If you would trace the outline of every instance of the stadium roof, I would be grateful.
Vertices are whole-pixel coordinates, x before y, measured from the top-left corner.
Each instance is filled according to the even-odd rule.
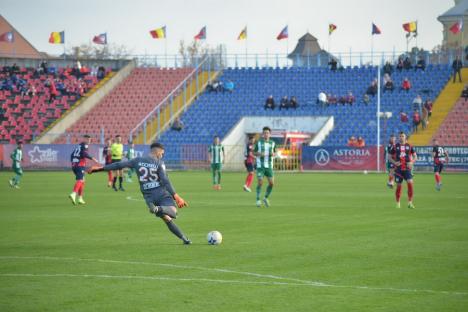
[[[440,21],[457,19],[463,16],[467,16],[468,14],[468,0],[463,0],[459,1],[455,1],[456,5],[438,17],[439,22]]]
[[[309,33],[307,33],[299,39],[297,44],[294,50],[289,54],[288,58],[294,57],[298,55],[303,56],[312,56],[322,51],[318,43],[318,39],[313,36]]]
[[[11,43],[7,42],[0,42],[0,57],[15,58],[43,58],[43,55],[28,41],[0,14],[0,34],[3,34],[7,32],[13,32],[14,42]]]

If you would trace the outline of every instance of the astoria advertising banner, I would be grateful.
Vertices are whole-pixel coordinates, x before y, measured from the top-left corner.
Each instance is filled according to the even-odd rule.
[[[313,147],[307,146],[303,148],[302,157],[302,165],[304,170],[377,170],[377,151],[376,147],[367,147],[359,148],[343,146],[323,147],[325,146]],[[383,148],[381,148],[381,169],[384,169],[384,161]]]
[[[22,167],[25,169],[63,169],[71,167],[70,156],[76,145],[66,144],[27,144],[23,146],[23,158]],[[104,163],[103,150],[104,145],[96,144],[91,144],[89,147],[89,154],[103,164]],[[3,145],[3,167],[11,167],[12,163],[10,155],[17,145]],[[148,145],[135,145],[135,156],[138,157],[148,153]],[[88,159],[88,165],[93,165],[92,161]],[[128,150],[128,146],[124,146],[124,151]]]

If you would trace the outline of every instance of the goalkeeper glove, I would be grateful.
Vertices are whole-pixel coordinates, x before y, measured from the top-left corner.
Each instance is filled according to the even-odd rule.
[[[182,198],[177,194],[174,194],[173,197],[176,202],[176,203],[178,207],[178,208],[182,208],[188,206],[188,203]]]

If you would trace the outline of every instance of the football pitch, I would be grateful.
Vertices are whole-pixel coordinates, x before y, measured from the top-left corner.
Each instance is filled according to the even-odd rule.
[[[406,185],[403,191],[401,210],[395,208],[394,191],[385,188],[386,176],[382,174],[347,174],[315,173],[277,174],[269,208],[255,206],[255,194],[242,191],[245,173],[223,173],[222,191],[211,190],[211,178],[209,172],[171,172],[170,177],[178,193],[189,202],[190,207],[180,210],[176,222],[192,241],[193,245],[187,246],[169,232],[163,222],[149,213],[143,201],[136,182],[124,184],[127,192],[115,192],[106,187],[106,173],[88,175],[85,193],[86,206],[73,206],[67,197],[73,186],[74,178],[71,172],[26,172],[19,190],[11,189],[7,182],[11,172],[0,172],[0,311],[468,311],[468,174],[444,174],[442,192],[435,191],[433,174],[415,174],[415,210],[406,209]],[[207,245],[206,236],[211,229],[223,233],[223,243],[218,246]]]

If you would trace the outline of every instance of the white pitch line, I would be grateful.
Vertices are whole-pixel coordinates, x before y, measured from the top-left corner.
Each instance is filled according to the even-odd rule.
[[[8,256],[0,256],[0,260],[15,259],[47,260],[68,261],[79,261],[109,263],[145,265],[170,267],[184,269],[188,269],[210,271],[235,274],[280,280],[292,282],[264,282],[250,281],[228,280],[185,278],[160,277],[148,276],[131,276],[95,275],[85,274],[81,275],[73,274],[34,274],[0,273],[0,276],[15,276],[19,277],[23,276],[52,277],[56,276],[71,277],[92,277],[129,279],[131,278],[159,280],[191,281],[244,284],[278,285],[293,286],[327,287],[332,288],[344,288],[377,291],[391,291],[395,292],[416,293],[446,294],[451,295],[468,295],[468,292],[422,289],[392,288],[394,287],[378,287],[351,285],[337,285],[313,281],[271,275],[267,275],[249,272],[235,271],[227,269],[207,268],[203,267],[189,266],[170,264],[130,261],[111,260],[62,257],[48,257],[50,256],[36,257]]]

